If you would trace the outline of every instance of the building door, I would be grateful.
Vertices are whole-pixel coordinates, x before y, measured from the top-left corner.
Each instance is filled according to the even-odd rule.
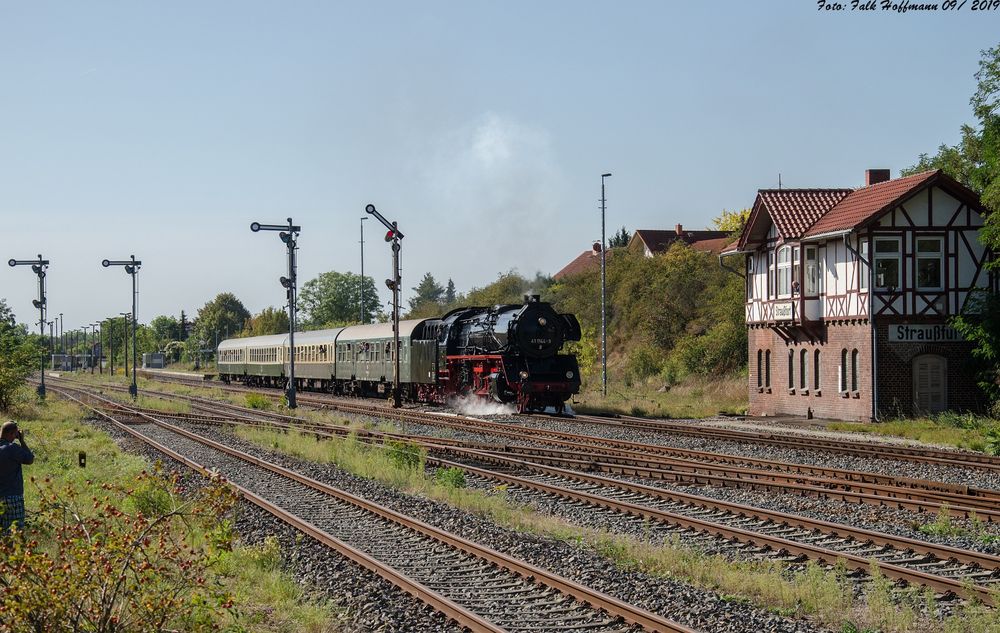
[[[935,355],[923,355],[914,358],[912,370],[914,385],[914,405],[917,412],[926,413],[937,413],[947,409],[946,373],[947,369],[947,362],[945,358]]]

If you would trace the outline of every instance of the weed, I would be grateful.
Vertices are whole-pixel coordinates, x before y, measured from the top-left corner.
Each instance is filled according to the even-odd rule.
[[[435,474],[435,481],[443,486],[455,489],[466,488],[466,482],[465,473],[461,468],[455,467],[449,467],[447,468],[439,468]]]
[[[417,470],[423,461],[423,454],[421,448],[417,445],[410,442],[389,441],[385,443],[385,448],[392,462],[399,468],[405,470]]]
[[[965,530],[955,523],[952,519],[949,513],[947,504],[942,504],[934,521],[919,526],[918,530],[922,533],[935,536],[957,536],[965,533]]]
[[[245,394],[245,405],[249,408],[257,410],[268,410],[272,407],[272,402],[270,398],[263,394],[252,392]]]

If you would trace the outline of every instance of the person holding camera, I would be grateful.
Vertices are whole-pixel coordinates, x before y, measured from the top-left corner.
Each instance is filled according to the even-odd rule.
[[[23,529],[25,516],[22,465],[32,464],[35,457],[25,443],[24,434],[15,421],[11,420],[0,426],[0,531],[7,532],[12,524],[16,523],[19,529]],[[15,438],[19,444],[14,443]]]

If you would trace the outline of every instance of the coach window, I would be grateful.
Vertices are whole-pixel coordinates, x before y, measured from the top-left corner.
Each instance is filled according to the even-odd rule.
[[[778,249],[777,260],[777,295],[779,298],[791,296],[792,266],[792,250],[790,246],[785,246]]]
[[[853,349],[851,357],[851,390],[855,392],[859,390],[858,384],[859,360],[859,350]]]
[[[941,237],[921,237],[917,236],[916,242],[917,288],[937,290],[942,288],[943,248],[943,241]]]
[[[813,382],[813,388],[816,392],[820,390],[820,350],[814,350]]]
[[[875,274],[875,288],[880,289],[895,289],[900,287],[900,259],[901,255],[899,238],[875,238],[874,256]]]

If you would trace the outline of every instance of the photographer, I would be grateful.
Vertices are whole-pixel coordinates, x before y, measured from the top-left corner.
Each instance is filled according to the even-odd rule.
[[[0,430],[0,507],[0,530],[7,532],[12,524],[17,523],[19,529],[23,529],[25,512],[24,506],[22,465],[34,463],[34,455],[26,445],[23,433],[14,420],[4,423]],[[14,443],[15,438],[19,444]]]

